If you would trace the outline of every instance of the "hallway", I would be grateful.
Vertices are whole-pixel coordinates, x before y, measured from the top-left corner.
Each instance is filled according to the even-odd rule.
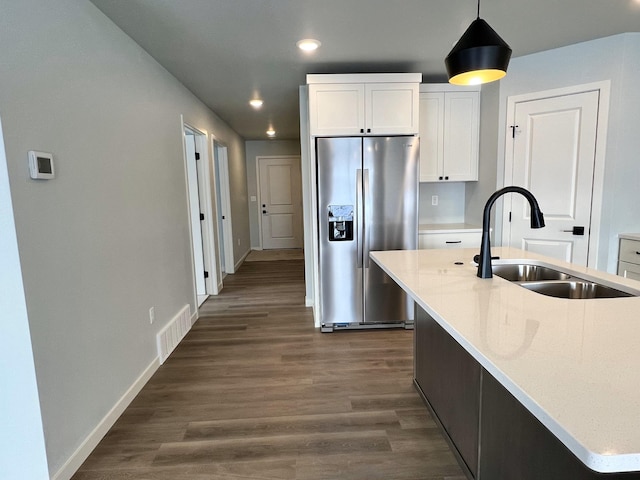
[[[331,479],[442,480],[464,480],[464,475],[412,385],[412,331],[382,330],[322,334],[314,328],[311,309],[304,307],[304,268],[302,260],[245,262],[235,275],[226,276],[223,292],[202,304],[199,320],[183,341],[143,389],[76,474],[72,480],[160,480],[285,479],[326,480]]]

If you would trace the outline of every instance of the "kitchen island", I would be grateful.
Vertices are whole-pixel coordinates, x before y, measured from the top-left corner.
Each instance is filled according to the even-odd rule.
[[[448,353],[457,349],[455,361],[442,363],[443,371],[453,372],[450,381],[453,391],[443,409],[454,416],[451,429],[445,425],[445,432],[453,431],[460,439],[450,438],[472,477],[490,480],[517,478],[640,478],[640,297],[584,299],[554,298],[530,291],[517,284],[495,276],[491,279],[479,279],[472,261],[477,249],[372,252],[371,257],[416,301],[416,384],[429,404],[426,386],[420,384],[420,369],[433,363],[427,358],[441,348]],[[619,286],[627,290],[640,290],[639,282],[516,249],[495,247],[492,252],[503,260],[518,259],[548,264],[581,277]],[[441,331],[441,339],[424,348],[427,331]],[[455,409],[449,404],[459,400],[473,407]],[[461,410],[463,423],[478,423],[459,430]],[[470,382],[455,387],[458,376]],[[423,375],[427,382],[436,370]],[[514,478],[514,468],[522,468]]]

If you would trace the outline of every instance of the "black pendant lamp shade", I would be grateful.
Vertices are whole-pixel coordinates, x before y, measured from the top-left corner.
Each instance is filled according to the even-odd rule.
[[[507,67],[511,56],[512,50],[492,28],[482,19],[478,17],[471,24],[447,56],[445,61],[450,83],[458,85],[472,85],[486,83],[498,80],[506,75]]]

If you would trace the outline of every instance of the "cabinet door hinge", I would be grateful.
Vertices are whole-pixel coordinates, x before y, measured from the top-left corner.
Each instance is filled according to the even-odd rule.
[[[508,222],[511,222],[512,220],[512,212],[509,212],[509,215]]]
[[[205,279],[209,278],[209,273],[208,271],[204,271],[204,277]]]
[[[197,152],[195,152],[195,158],[196,160],[200,160],[200,154]]]
[[[203,221],[205,220],[205,217],[203,213],[200,213],[200,220]]]
[[[516,130],[518,127],[518,125],[512,125],[508,127],[512,130],[512,138],[515,138]]]

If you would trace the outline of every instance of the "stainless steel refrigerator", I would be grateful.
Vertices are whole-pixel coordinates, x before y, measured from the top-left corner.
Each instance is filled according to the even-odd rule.
[[[411,136],[393,137],[368,137],[316,138],[318,210],[320,301],[321,330],[326,332],[340,329],[404,327],[413,327],[413,303],[404,292],[369,256],[369,251],[416,249],[418,233],[418,166],[419,138]]]

